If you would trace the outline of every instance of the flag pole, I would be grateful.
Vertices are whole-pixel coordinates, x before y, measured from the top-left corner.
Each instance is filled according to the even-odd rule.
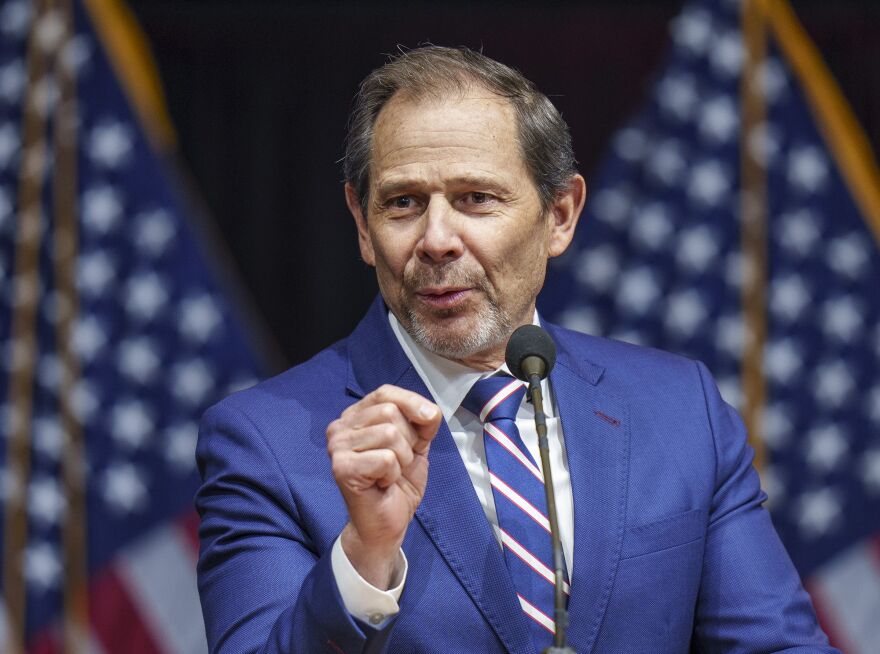
[[[819,129],[840,170],[842,177],[876,242],[880,247],[880,169],[874,156],[868,139],[816,48],[800,23],[789,3],[784,0],[757,0],[766,21],[804,91]]]
[[[64,570],[63,601],[63,629],[64,653],[71,654],[85,653],[90,629],[89,625],[86,505],[85,449],[83,429],[72,403],[81,370],[73,345],[74,327],[79,305],[76,283],[76,263],[79,247],[77,211],[78,205],[77,137],[78,113],[76,68],[64,60],[63,49],[73,36],[73,13],[72,0],[61,0],[59,11],[63,17],[64,34],[55,53],[55,70],[60,92],[60,102],[55,116],[54,153],[55,169],[53,195],[54,202],[53,259],[57,296],[56,350],[61,364],[59,411],[65,440],[61,468],[63,491],[68,507],[62,531]]]
[[[39,26],[47,11],[47,1],[37,3],[28,39],[27,54],[27,83],[23,115],[21,162],[19,169],[18,209],[15,248],[11,334],[13,347],[10,377],[6,477],[7,486],[4,512],[3,595],[8,615],[7,646],[9,654],[23,654],[26,619],[26,591],[24,569],[28,527],[27,492],[31,468],[31,435],[37,343],[36,323],[39,298],[39,258],[42,224],[42,195],[47,164],[45,122],[41,104],[48,101],[39,97],[38,82],[45,79],[48,53],[39,40]]]

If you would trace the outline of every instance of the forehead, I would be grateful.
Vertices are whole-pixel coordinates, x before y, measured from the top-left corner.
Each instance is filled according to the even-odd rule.
[[[473,88],[460,92],[415,98],[397,94],[381,110],[374,127],[372,162],[373,182],[377,182],[390,175],[419,173],[427,175],[466,171],[518,177],[527,174],[518,139],[516,112],[509,101],[483,89]]]

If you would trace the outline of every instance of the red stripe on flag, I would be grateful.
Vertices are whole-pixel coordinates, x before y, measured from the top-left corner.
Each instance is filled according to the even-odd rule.
[[[877,569],[878,577],[880,577],[880,533],[869,540],[868,549],[873,563]]]
[[[62,654],[62,649],[56,628],[48,628],[40,631],[32,638],[27,649],[28,654]]]
[[[832,617],[833,613],[828,609],[821,588],[820,584],[809,581],[805,581],[804,586],[812,600],[813,606],[820,624],[823,630],[828,637],[831,645],[844,652],[850,652],[854,651],[848,643]]]
[[[130,654],[161,654],[161,650],[145,624],[122,582],[116,574],[114,569],[110,567],[101,572],[93,582],[91,589],[90,606],[92,625],[98,640],[108,653],[123,652]]]
[[[198,554],[200,545],[198,534],[198,530],[200,523],[200,519],[195,510],[185,512],[177,521],[178,526],[186,541],[192,549],[194,561],[198,558]]]

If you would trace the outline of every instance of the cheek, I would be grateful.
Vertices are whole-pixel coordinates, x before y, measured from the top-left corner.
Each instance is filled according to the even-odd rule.
[[[377,272],[386,276],[397,277],[402,276],[404,268],[410,258],[409,253],[413,250],[406,245],[408,240],[405,235],[390,233],[386,231],[378,234],[372,233],[372,243],[375,254]]]
[[[507,305],[517,305],[537,295],[543,284],[546,267],[546,255],[540,246],[531,241],[526,241],[497,253],[494,259],[494,265],[486,264],[486,273],[500,301]]]

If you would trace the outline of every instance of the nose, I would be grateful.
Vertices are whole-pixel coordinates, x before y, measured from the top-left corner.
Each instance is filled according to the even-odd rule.
[[[427,207],[423,215],[424,230],[416,247],[416,253],[424,263],[447,263],[460,257],[465,249],[459,233],[455,209],[450,204],[447,198],[440,196],[431,196]]]

